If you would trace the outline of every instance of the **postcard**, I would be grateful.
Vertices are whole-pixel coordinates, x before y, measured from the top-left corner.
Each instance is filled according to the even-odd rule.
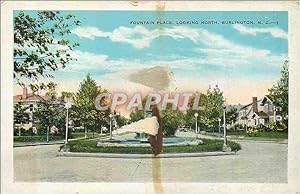
[[[26,2],[1,1],[1,185],[3,193],[182,193],[300,193],[299,142],[299,63],[300,59],[299,50],[300,8],[296,2],[261,2],[150,1],[53,1]]]

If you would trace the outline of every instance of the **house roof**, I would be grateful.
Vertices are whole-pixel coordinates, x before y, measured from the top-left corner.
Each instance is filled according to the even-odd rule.
[[[253,119],[254,115],[256,115],[261,118],[266,118],[270,116],[266,113],[262,111],[258,112],[254,112],[252,116]]]
[[[250,103],[242,107],[240,110],[247,108],[250,106],[252,106],[253,102]],[[258,103],[262,101],[262,99],[260,99],[256,102]]]
[[[36,94],[30,93],[32,94],[27,94],[26,98],[23,98],[23,95],[17,95],[13,96],[13,100],[14,102],[35,101],[40,102],[44,102],[50,99],[49,98],[49,97]]]
[[[240,110],[244,109],[250,106],[251,105],[253,104],[251,103],[250,103],[246,105],[241,108]]]
[[[261,105],[264,105],[266,101],[274,102],[272,101],[272,97],[269,95],[265,95],[263,98],[261,103],[263,104]]]

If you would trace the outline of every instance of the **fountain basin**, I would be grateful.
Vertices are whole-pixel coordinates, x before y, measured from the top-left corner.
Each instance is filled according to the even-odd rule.
[[[97,144],[97,147],[150,147],[150,145],[147,139],[126,139],[128,140],[124,140],[116,142],[110,142],[106,140],[99,141]],[[195,138],[185,137],[166,137],[168,138],[163,138],[163,144],[164,148],[165,146],[184,145],[196,145],[203,144],[203,141]]]

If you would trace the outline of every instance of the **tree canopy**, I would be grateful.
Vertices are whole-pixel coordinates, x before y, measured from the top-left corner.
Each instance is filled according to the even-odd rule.
[[[65,15],[60,13],[59,11],[38,11],[32,14],[28,14],[23,11],[19,11],[14,17],[14,78],[18,83],[23,85],[23,81],[27,79],[32,80],[37,80],[41,77],[53,77],[50,72],[56,70],[59,68],[64,68],[68,62],[76,59],[70,55],[73,48],[79,45],[77,42],[72,43],[68,38],[67,35],[71,33],[71,27],[80,25],[80,21],[76,19],[74,15],[70,14]]]
[[[283,116],[287,116],[288,114],[288,94],[289,88],[288,86],[289,80],[288,61],[285,61],[282,67],[281,74],[281,76],[277,83],[272,86],[273,87],[269,89],[269,94],[270,96],[273,101],[274,105],[281,108],[281,112]]]

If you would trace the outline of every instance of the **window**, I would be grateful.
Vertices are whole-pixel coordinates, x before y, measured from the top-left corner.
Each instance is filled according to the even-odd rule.
[[[33,104],[30,104],[29,107],[30,112],[33,112]]]

